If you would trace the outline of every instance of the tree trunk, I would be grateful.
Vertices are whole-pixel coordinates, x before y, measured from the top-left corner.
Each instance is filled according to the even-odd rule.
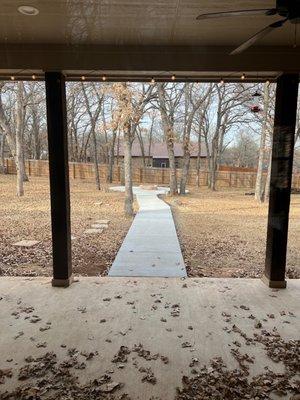
[[[120,131],[118,131],[117,138],[117,165],[119,165],[119,161],[120,147]]]
[[[201,129],[198,135],[198,150],[196,166],[197,175],[197,179],[196,183],[198,188],[200,187],[200,177],[201,159]]]
[[[178,195],[177,175],[175,159],[174,150],[174,141],[173,122],[167,114],[166,109],[166,104],[163,87],[160,84],[158,87],[158,94],[160,107],[160,111],[165,140],[166,141],[169,161],[170,185],[169,183],[170,191],[170,195]]]
[[[265,148],[267,129],[267,123],[269,103],[269,83],[264,83],[264,111],[262,127],[261,136],[260,140],[259,155],[257,171],[255,191],[255,199],[260,202],[263,202],[263,198],[264,198],[263,194],[264,190],[263,185],[263,168],[265,153]]]
[[[146,158],[144,144],[141,132],[138,128],[136,131],[137,132],[137,136],[139,143],[141,151],[142,161],[143,166],[145,169],[146,165]]]
[[[190,152],[189,148],[190,142],[190,133],[191,127],[190,125],[191,123],[188,117],[189,105],[189,85],[185,84],[184,88],[185,98],[185,102],[184,123],[183,148],[183,157],[182,172],[180,182],[180,195],[184,195],[186,191],[186,186],[187,182],[190,163]]]
[[[152,119],[149,135],[148,152],[148,161],[151,167],[153,165],[151,159],[152,161],[151,152],[152,142],[153,134],[154,120],[153,116]]]
[[[33,134],[33,138],[34,156],[33,154],[34,159],[39,160],[41,157],[41,145],[40,136],[38,119],[35,110],[32,110],[32,119],[33,121],[32,126]]]
[[[22,150],[22,146],[21,141],[18,134],[16,136],[16,155],[15,160],[17,175],[17,190],[16,194],[20,197],[24,195],[24,184],[23,186],[24,178],[24,167]]]
[[[95,127],[93,123],[92,129],[93,147],[94,162],[95,176],[96,189],[99,190],[101,189],[100,180],[99,168],[98,161],[97,148],[97,144],[95,128]]]
[[[188,152],[184,154],[183,159],[183,163],[181,179],[180,184],[180,194],[182,195],[186,193],[186,186],[188,177],[190,162],[190,153]]]
[[[5,173],[5,161],[4,157],[5,141],[5,134],[3,133],[1,134],[0,149],[0,173]]]
[[[213,191],[217,190],[216,189],[216,184],[217,164],[217,152],[218,150],[216,144],[216,140],[213,140],[212,144],[211,155],[210,159],[209,160],[209,177],[210,175],[209,184],[209,188]]]
[[[264,193],[264,197],[263,199],[265,203],[269,198],[270,190],[271,175],[272,157],[272,141],[273,143],[272,136],[271,137],[270,144],[270,148],[269,157],[267,174]]]
[[[19,81],[17,84],[17,91],[16,114],[16,151],[15,160],[17,175],[17,196],[20,197],[24,195],[24,184],[23,186],[24,178],[24,168],[23,145],[22,140],[23,134],[22,136],[23,114],[23,82]]]
[[[132,179],[132,170],[131,147],[131,142],[129,132],[130,127],[125,127],[124,136],[124,164],[125,186],[125,203],[124,205],[125,213],[128,217],[133,215],[133,202]]]
[[[24,145],[23,136],[22,134],[22,139],[21,143],[22,149],[22,160],[23,168],[22,166],[23,174],[23,182],[28,182],[29,180],[28,176],[26,172],[25,158],[24,149]]]
[[[113,133],[112,140],[109,150],[109,156],[108,175],[108,182],[111,183],[113,182],[113,174],[114,158],[115,146],[116,136],[116,132],[114,129]]]
[[[173,130],[170,131],[169,127],[167,130],[167,139],[166,137],[167,143],[167,147],[169,160],[170,180],[170,195],[175,196],[173,195],[178,195],[177,175],[175,158],[174,149],[173,134]]]

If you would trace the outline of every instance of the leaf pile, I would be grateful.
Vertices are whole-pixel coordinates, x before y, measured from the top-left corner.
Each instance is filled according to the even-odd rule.
[[[34,358],[30,356],[25,359],[26,365],[19,369],[18,379],[22,381],[26,381],[34,378],[34,384],[31,382],[26,385],[20,386],[15,389],[11,392],[6,391],[0,395],[0,400],[38,400],[42,399],[51,400],[55,400],[59,399],[64,400],[130,400],[127,394],[124,394],[116,396],[112,394],[123,386],[121,383],[113,382],[110,375],[106,374],[83,385],[80,384],[77,376],[70,369],[78,364],[77,358],[77,353],[70,351],[71,358],[60,363],[59,364],[55,353],[49,352],[40,357]]]

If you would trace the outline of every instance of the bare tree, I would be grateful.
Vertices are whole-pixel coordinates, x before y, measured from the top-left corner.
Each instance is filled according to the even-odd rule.
[[[232,145],[224,150],[222,157],[222,163],[233,166],[238,167],[252,168],[256,167],[257,163],[258,146],[256,141],[253,137],[252,132],[242,130],[237,132],[235,139]]]
[[[148,109],[146,108],[153,96],[153,86],[144,84],[138,87],[135,85],[130,85],[125,83],[113,84],[113,90],[118,106],[118,113],[116,113],[116,117],[119,128],[123,130],[124,158],[125,193],[125,211],[126,215],[133,215],[133,202],[132,179],[132,161],[131,154],[132,144],[142,117]]]
[[[184,112],[183,147],[183,162],[181,179],[180,184],[180,194],[185,194],[190,164],[190,139],[196,112],[205,104],[206,99],[210,96],[211,92],[211,88],[209,87],[202,90],[199,84],[191,84],[187,83],[184,88],[185,104],[184,108]],[[201,134],[200,132],[198,143],[198,147],[199,169],[200,169],[201,141]]]
[[[24,84],[22,81],[18,81],[6,94],[6,105],[8,105],[7,110],[4,109],[1,95],[5,84],[3,83],[0,84],[0,124],[15,161],[17,173],[17,196],[24,196],[24,187],[23,182],[28,179],[25,172],[23,139],[24,135],[25,111],[26,105],[24,89]]]
[[[167,147],[169,161],[170,181],[170,195],[178,195],[178,191],[177,176],[175,155],[174,150],[175,134],[174,130],[175,118],[175,113],[180,103],[180,101],[183,95],[183,86],[177,86],[175,84],[157,83],[158,95],[158,101],[162,124],[165,139]]]
[[[97,143],[96,132],[96,126],[101,110],[103,99],[103,94],[99,95],[99,88],[96,88],[95,83],[90,83],[89,88],[89,94],[88,96],[86,84],[82,82],[81,86],[83,94],[85,100],[86,110],[89,117],[90,125],[90,133],[92,137],[93,145],[93,154],[95,174],[96,187],[99,191],[101,189],[98,159]]]
[[[265,157],[265,151],[268,123],[269,104],[270,98],[270,86],[269,82],[264,82],[264,90],[263,111],[263,115],[261,131],[259,151],[259,156],[258,161],[256,181],[255,190],[255,199],[259,201],[259,202],[263,202],[264,198],[263,174],[264,161]]]
[[[2,174],[6,172],[5,169],[5,135],[2,129],[1,128],[1,123],[0,125],[0,173],[2,173]]]
[[[27,96],[27,110],[24,129],[24,148],[26,149],[24,152],[29,158],[38,159],[42,158],[42,154],[46,152],[47,143],[46,126],[46,118],[45,89],[43,83],[39,82],[28,82],[24,84]]]
[[[109,128],[111,135],[110,134],[110,139],[107,143],[108,149],[108,177],[107,179],[109,183],[112,183],[113,179],[113,171],[115,155],[116,141],[118,133],[118,124],[113,117],[113,110],[114,104],[112,99],[110,106],[111,123],[109,124]],[[104,112],[103,113],[103,126],[105,130],[108,129],[108,125],[106,122]]]
[[[235,126],[248,122],[250,119],[248,116],[249,110],[247,104],[250,94],[248,85],[238,84],[213,84],[213,92],[212,101],[210,107],[214,108],[205,112],[206,126],[204,132],[206,148],[208,156],[209,168],[209,186],[212,191],[216,190],[216,177],[218,168],[222,154],[226,146],[224,143],[224,139],[227,132]]]

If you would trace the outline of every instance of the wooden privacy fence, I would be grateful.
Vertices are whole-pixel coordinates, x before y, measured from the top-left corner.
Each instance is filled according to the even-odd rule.
[[[227,171],[218,170],[216,182],[218,188],[248,188],[253,189],[255,186],[256,176],[256,172],[249,172],[241,171],[240,167],[238,171],[231,170]],[[133,184],[141,184],[146,183],[148,184],[169,185],[169,168],[143,168],[133,167]],[[69,173],[70,179],[94,180],[95,176],[95,169],[93,163],[81,163],[69,162]],[[26,160],[25,165],[28,176],[49,176],[48,161],[44,160]],[[115,165],[113,168],[113,183],[120,184],[124,183],[123,165]],[[188,186],[196,186],[198,181],[197,176],[197,172],[194,168],[189,171],[188,182]],[[107,183],[108,169],[108,164],[101,164],[99,167],[100,180]],[[13,159],[5,159],[7,174],[16,174],[16,167]],[[200,186],[207,186],[209,175],[208,171],[200,171],[199,180]],[[292,186],[295,188],[300,188],[300,174],[298,173],[293,175],[293,182]],[[177,168],[178,177],[180,178],[182,170]]]

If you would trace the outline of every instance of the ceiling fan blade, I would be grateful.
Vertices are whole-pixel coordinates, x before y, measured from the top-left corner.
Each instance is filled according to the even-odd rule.
[[[238,54],[242,52],[251,46],[256,42],[266,36],[275,29],[278,28],[282,27],[282,25],[287,21],[287,17],[286,19],[280,20],[266,27],[251,37],[230,53],[230,55],[233,55]]]
[[[216,18],[225,17],[249,16],[252,15],[273,15],[277,14],[277,10],[275,9],[254,9],[250,10],[240,10],[223,12],[219,12],[203,14],[199,15],[196,19],[199,20]]]

